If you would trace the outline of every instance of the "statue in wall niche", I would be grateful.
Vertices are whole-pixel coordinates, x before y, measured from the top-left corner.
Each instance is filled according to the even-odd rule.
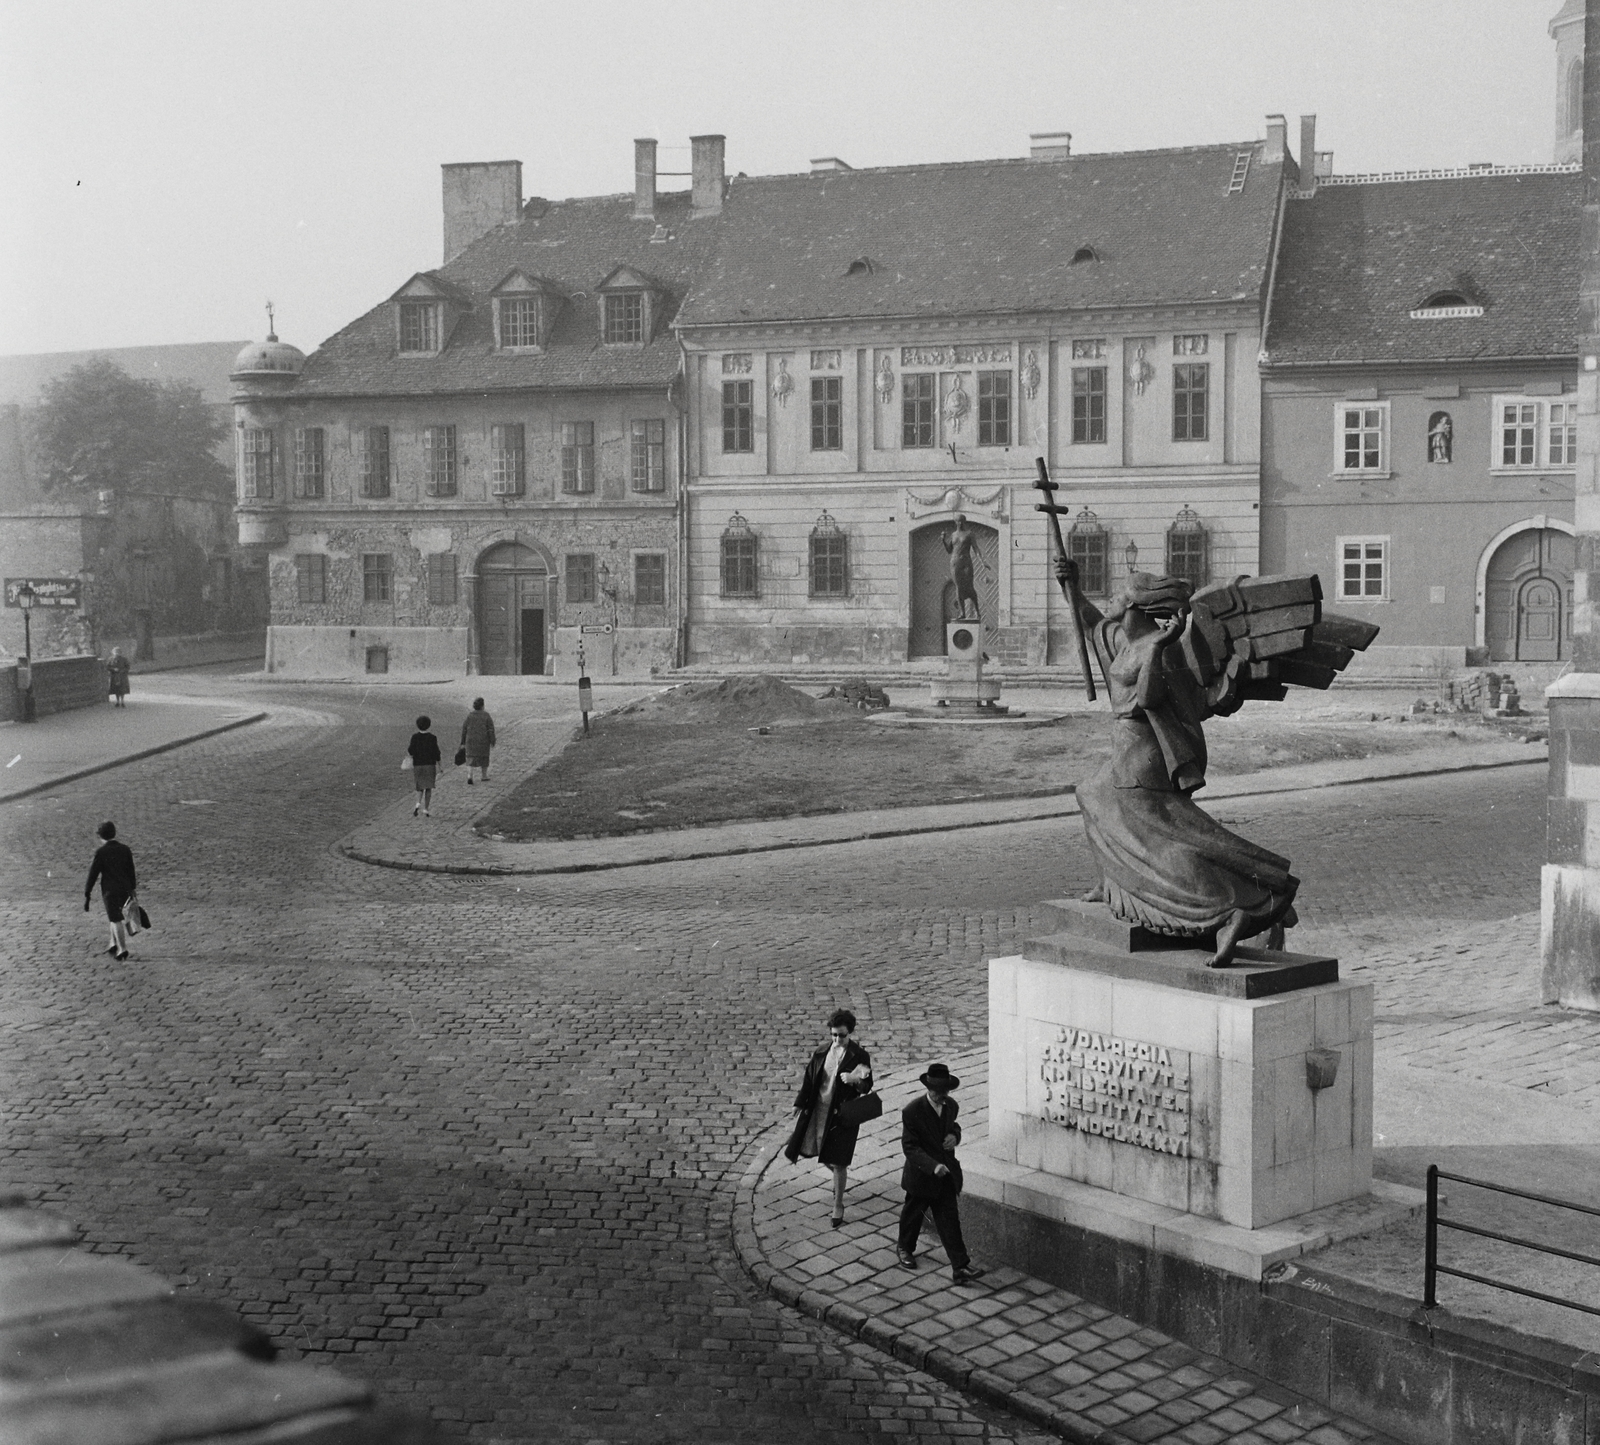
[[[955,515],[953,527],[942,535],[942,543],[950,558],[951,579],[955,587],[956,616],[949,620],[980,621],[980,608],[975,588],[974,571],[978,533],[967,525],[964,513]]]
[[[1237,577],[1195,589],[1187,579],[1133,571],[1103,611],[1082,595],[1076,563],[1065,553],[1058,516],[1071,510],[1046,502],[1056,546],[1056,577],[1110,696],[1113,746],[1111,758],[1076,791],[1086,838],[1098,879],[1085,901],[1104,902],[1116,917],[1154,932],[1212,947],[1211,967],[1226,966],[1243,940],[1264,935],[1267,948],[1282,948],[1286,929],[1297,923],[1294,903],[1299,884],[1287,859],[1236,834],[1209,816],[1192,799],[1206,781],[1207,754],[1203,722],[1233,713],[1249,699],[1283,700],[1290,685],[1324,688],[1379,632],[1372,624],[1323,612],[1317,576]],[[1055,491],[1041,462],[1039,490]]]
[[[1428,459],[1430,463],[1450,463],[1452,459],[1452,440],[1453,424],[1449,412],[1438,411],[1430,418],[1428,437]]]

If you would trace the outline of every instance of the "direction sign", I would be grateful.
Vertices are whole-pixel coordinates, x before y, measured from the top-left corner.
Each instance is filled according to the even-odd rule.
[[[580,632],[584,634],[611,634],[614,630],[612,624],[607,623],[603,625],[581,625]]]
[[[32,606],[40,608],[79,607],[81,603],[81,580],[75,577],[61,578],[4,578],[4,605],[9,608],[19,608],[18,592],[25,583],[33,587],[34,595]]]

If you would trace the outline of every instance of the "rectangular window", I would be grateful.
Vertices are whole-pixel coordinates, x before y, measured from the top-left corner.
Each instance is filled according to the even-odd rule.
[[[1577,409],[1575,402],[1553,402],[1549,404],[1548,455],[1549,464],[1553,466],[1572,466],[1576,465]]]
[[[1540,404],[1533,402],[1502,403],[1500,410],[1500,465],[1506,467],[1534,467],[1537,459],[1537,436]]]
[[[363,602],[389,602],[392,597],[392,554],[362,554],[363,587]]]
[[[759,595],[758,582],[758,539],[752,535],[732,535],[721,538],[721,573],[722,593],[723,597],[751,597]]]
[[[1066,539],[1068,554],[1078,565],[1080,589],[1087,595],[1102,596],[1107,593],[1107,534],[1101,530],[1080,532],[1069,532]]]
[[[1168,531],[1166,542],[1166,557],[1165,570],[1168,576],[1183,578],[1197,589],[1209,582],[1208,549],[1209,535],[1205,530]]]
[[[387,498],[390,494],[390,439],[388,426],[371,426],[356,429],[355,439],[360,495],[365,498]]]
[[[640,606],[664,606],[666,602],[666,555],[659,553],[641,553],[634,556],[634,603]]]
[[[812,535],[810,539],[810,596],[815,597],[848,597],[848,536],[843,533]]]
[[[534,297],[502,298],[498,303],[500,327],[500,345],[503,349],[532,348],[539,346],[539,299]]]
[[[936,445],[936,377],[934,373],[902,374],[902,444],[904,448],[930,448]]]
[[[402,353],[431,353],[439,350],[438,306],[432,302],[407,302],[400,305],[400,339],[399,348]]]
[[[637,492],[661,492],[665,490],[665,421],[658,419],[636,419],[631,422],[630,452],[632,489]]]
[[[1106,440],[1106,403],[1107,367],[1074,367],[1072,371],[1072,441],[1076,444],[1104,444]]]
[[[842,449],[842,383],[840,378],[831,376],[811,378],[811,450],[817,451]]]
[[[593,494],[595,483],[594,426],[592,422],[562,423],[561,439],[562,492],[572,494]]]
[[[451,497],[457,494],[456,449],[456,427],[451,425],[423,427],[423,441],[426,494],[431,497]]]
[[[1173,440],[1178,441],[1204,441],[1208,439],[1208,410],[1209,364],[1205,363],[1176,364],[1173,368]]]
[[[605,295],[604,300],[604,341],[609,344],[635,344],[644,342],[644,298],[642,292],[625,292]]]
[[[431,554],[426,557],[427,602],[433,606],[454,606],[458,600],[457,577],[457,557],[451,553]]]
[[[593,604],[597,599],[596,581],[596,560],[594,554],[567,554],[564,560],[565,599],[568,604]]]
[[[297,589],[297,601],[302,604],[321,604],[326,602],[326,556],[321,554],[298,554],[295,558]]]
[[[324,429],[318,428],[297,428],[294,435],[295,447],[295,496],[304,499],[321,499],[324,495]]]
[[[491,496],[521,496],[525,483],[525,437],[523,424],[494,424],[490,426]]]
[[[241,495],[247,499],[272,499],[275,466],[274,433],[269,428],[249,428],[242,433],[241,482]]]
[[[978,445],[983,446],[1011,446],[1012,377],[1008,371],[979,372],[978,379]]]
[[[1387,552],[1389,543],[1388,537],[1338,538],[1338,553],[1340,561],[1339,596],[1341,600],[1382,601],[1388,598]]]
[[[722,382],[722,424],[723,440],[722,449],[724,453],[753,453],[753,384],[750,380]]]
[[[1345,471],[1381,471],[1385,465],[1384,437],[1387,408],[1380,406],[1345,406],[1340,409],[1340,470]]]

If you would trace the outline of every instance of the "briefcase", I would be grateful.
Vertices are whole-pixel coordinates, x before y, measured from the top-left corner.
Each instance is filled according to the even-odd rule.
[[[838,1111],[839,1122],[848,1127],[858,1127],[883,1116],[883,1102],[880,1095],[875,1092],[852,1097],[841,1102]]]

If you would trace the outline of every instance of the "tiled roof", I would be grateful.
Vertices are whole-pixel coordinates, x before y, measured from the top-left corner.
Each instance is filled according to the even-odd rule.
[[[715,217],[689,221],[689,194],[674,192],[658,196],[655,222],[631,219],[632,195],[527,203],[522,221],[497,228],[429,275],[470,297],[472,310],[458,321],[439,355],[398,355],[392,305],[387,300],[331,337],[309,357],[293,395],[417,395],[522,389],[666,386],[679,370],[679,347],[669,328],[692,276],[706,267],[720,222]],[[490,292],[513,270],[552,281],[566,295],[545,351],[537,355],[495,350]],[[665,288],[651,343],[628,347],[601,345],[597,287],[622,264],[658,280]],[[655,244],[650,239],[659,223],[671,238]]]
[[[1573,174],[1493,175],[1466,178],[1320,187],[1312,198],[1288,203],[1266,339],[1269,364],[1418,362],[1570,355],[1577,349],[1581,176]],[[1409,313],[1438,292],[1459,292],[1484,310],[1478,317],[1412,319]]]
[[[962,314],[1257,299],[1264,285],[1280,170],[1262,164],[1260,142],[1183,149],[1084,155],[1057,160],[1009,160],[735,179],[729,189],[717,258],[680,313],[684,324]],[[1241,191],[1228,191],[1241,153],[1252,155]],[[1074,265],[1071,258],[1091,246],[1100,259]],[[871,265],[859,274],[846,274],[852,262],[865,258]]]

